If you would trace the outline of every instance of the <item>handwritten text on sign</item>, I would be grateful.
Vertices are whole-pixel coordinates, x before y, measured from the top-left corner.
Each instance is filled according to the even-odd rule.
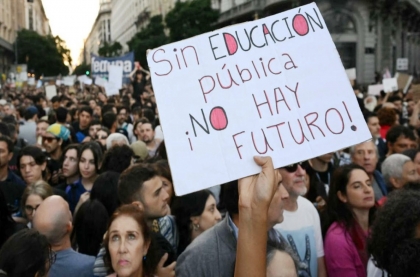
[[[152,50],[147,56],[155,92],[176,192],[181,195],[257,173],[260,169],[251,158],[255,155],[271,155],[276,168],[341,149],[366,140],[371,137],[340,59],[338,53],[316,4],[311,4],[257,21],[236,25]]]

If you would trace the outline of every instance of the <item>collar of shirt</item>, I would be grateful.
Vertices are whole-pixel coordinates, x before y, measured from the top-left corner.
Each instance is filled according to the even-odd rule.
[[[228,223],[233,232],[236,239],[238,239],[238,229],[236,225],[234,223],[229,214],[225,215],[228,217]]]

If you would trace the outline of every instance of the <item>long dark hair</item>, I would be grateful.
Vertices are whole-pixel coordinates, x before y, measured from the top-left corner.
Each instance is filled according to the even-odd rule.
[[[45,163],[47,163],[47,157],[45,153],[38,147],[29,145],[21,149],[18,155],[17,161],[17,165],[20,173],[20,161],[23,156],[28,156],[32,157],[37,165],[41,165]],[[47,167],[48,169],[47,165],[42,173],[42,177],[45,181],[47,174]]]
[[[342,202],[338,197],[337,194],[339,191],[343,195],[347,195],[347,186],[349,182],[351,175],[353,171],[358,169],[364,171],[368,175],[365,169],[359,165],[353,164],[349,164],[337,168],[334,173],[331,181],[330,188],[327,205],[327,220],[324,222],[326,223],[323,227],[323,233],[325,237],[325,235],[332,223],[337,222],[344,224],[347,229],[349,229],[354,225],[355,221],[354,216],[352,212],[349,208],[347,204]],[[369,215],[369,226],[373,221],[375,209],[371,207]]]
[[[179,197],[176,197],[172,206],[172,213],[175,217],[176,225],[178,229],[179,235],[179,242],[177,255],[180,255],[191,242],[192,238],[192,224],[191,217],[196,216],[200,216],[204,211],[207,200],[211,194],[208,190],[199,191]]]
[[[11,213],[7,204],[2,190],[0,188],[0,242],[0,249],[5,241],[13,234],[13,231],[16,224],[11,215]]]
[[[118,196],[118,185],[120,174],[112,171],[108,171],[99,175],[96,179],[92,188],[90,195],[90,199],[95,199],[99,201],[103,204],[107,211],[110,218],[120,204]]]
[[[41,276],[46,276],[49,270],[48,265],[50,265],[54,262],[53,253],[51,250],[46,237],[40,234],[35,229],[24,229],[11,236],[7,242],[6,241],[0,251],[0,269],[6,272],[8,276],[21,276],[26,277],[38,275]]]
[[[81,205],[74,219],[74,228],[71,236],[74,247],[77,245],[78,251],[80,253],[92,256],[96,256],[99,251],[104,235],[107,229],[108,214],[106,208],[97,200],[89,200]]]
[[[93,141],[94,142],[87,142],[81,145],[80,148],[78,155],[78,168],[80,163],[81,157],[84,151],[90,149],[94,157],[96,173],[99,174],[100,172],[100,165],[102,161],[103,153],[101,148],[97,142]]]

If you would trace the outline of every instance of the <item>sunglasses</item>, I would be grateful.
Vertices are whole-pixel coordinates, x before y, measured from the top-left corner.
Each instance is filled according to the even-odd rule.
[[[302,168],[302,169],[306,170],[308,168],[308,164],[307,161],[303,161],[298,163],[293,164],[283,167],[287,172],[292,173],[297,171],[299,164]]]
[[[42,140],[47,142],[50,143],[54,140],[57,140],[57,138],[53,137],[42,137]]]

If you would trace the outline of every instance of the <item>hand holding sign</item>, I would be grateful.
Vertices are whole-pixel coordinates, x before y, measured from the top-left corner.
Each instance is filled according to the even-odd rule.
[[[260,169],[253,161],[253,155],[271,155],[276,168],[334,151],[368,140],[371,136],[358,105],[337,51],[316,4],[311,4],[256,21],[233,26],[151,50],[148,55],[148,62],[159,109],[161,124],[165,132],[165,140],[176,193],[181,195],[258,173]]]

